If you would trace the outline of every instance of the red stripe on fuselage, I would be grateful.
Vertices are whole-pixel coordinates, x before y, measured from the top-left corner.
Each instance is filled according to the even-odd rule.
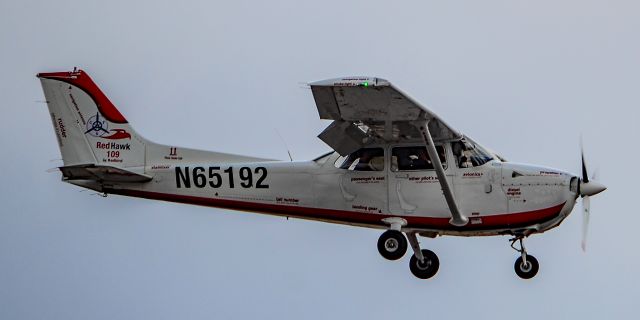
[[[371,225],[376,226],[386,226],[381,220],[387,217],[401,217],[407,220],[409,227],[416,228],[450,230],[462,231],[467,230],[471,231],[475,230],[519,228],[547,221],[558,216],[566,202],[549,208],[517,213],[482,216],[482,224],[475,224],[470,223],[463,227],[454,227],[449,222],[449,218],[420,217],[385,214],[375,214],[352,211],[270,204],[221,199],[206,198],[200,197],[133,190],[112,190],[108,189],[104,192],[122,195],[174,202],[245,211],[303,218],[315,220],[332,221],[339,223]]]
[[[111,102],[106,96],[92,80],[87,73],[82,70],[79,70],[75,72],[64,72],[44,73],[40,73],[36,76],[43,78],[57,80],[70,84],[79,88],[89,95],[95,102],[101,115],[112,123],[124,124],[128,122],[124,117]]]

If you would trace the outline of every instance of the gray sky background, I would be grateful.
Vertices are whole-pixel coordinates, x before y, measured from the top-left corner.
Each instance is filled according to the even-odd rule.
[[[376,319],[426,317],[435,319],[451,317],[541,319],[562,318],[609,319],[635,316],[640,292],[637,193],[638,140],[640,52],[640,6],[637,1],[313,1],[0,1],[0,92],[2,98],[0,212],[0,319],[226,319],[269,318],[341,319],[350,317]],[[328,124],[318,119],[311,93],[299,83],[341,76],[370,75],[389,79],[461,131],[513,161],[534,163],[579,172],[579,134],[584,137],[588,163],[610,190],[593,198],[588,253],[580,251],[580,205],[559,228],[527,240],[527,248],[541,262],[541,271],[532,281],[522,281],[512,272],[516,253],[509,248],[508,237],[422,239],[422,245],[435,251],[442,261],[438,275],[428,282],[415,279],[408,270],[409,255],[397,263],[383,260],[374,248],[380,231],[114,196],[105,199],[58,181],[60,174],[45,171],[61,164],[60,156],[36,72],[69,70],[75,66],[84,67],[138,131],[152,140],[181,146],[286,159],[286,150],[274,129],[282,133],[295,159],[310,159],[330,149],[315,137]]]

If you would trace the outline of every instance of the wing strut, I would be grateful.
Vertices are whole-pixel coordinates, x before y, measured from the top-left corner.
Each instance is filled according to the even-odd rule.
[[[436,172],[438,178],[452,217],[449,221],[449,223],[455,226],[465,226],[468,222],[468,218],[462,215],[459,210],[455,201],[455,199],[450,186],[446,178],[445,172],[436,149],[430,132],[428,127],[429,121],[428,119],[424,124],[420,126],[420,131],[425,144],[426,144],[427,151],[431,160],[434,165]]]

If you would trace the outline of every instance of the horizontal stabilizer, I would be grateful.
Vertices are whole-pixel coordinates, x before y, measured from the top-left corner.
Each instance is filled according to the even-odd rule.
[[[110,166],[105,166],[89,164],[85,165],[64,166],[59,168],[63,174],[64,180],[92,180],[102,182],[147,182],[153,179],[152,177],[144,174],[133,172],[123,168],[118,168]]]

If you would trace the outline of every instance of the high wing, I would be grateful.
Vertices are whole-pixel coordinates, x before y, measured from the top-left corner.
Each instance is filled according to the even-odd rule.
[[[372,77],[347,77],[309,83],[321,118],[335,120],[318,137],[343,156],[370,144],[396,142],[423,142],[432,161],[440,184],[451,214],[450,223],[455,226],[465,226],[469,219],[461,214],[458,207],[436,150],[434,141],[461,139],[462,135],[448,125],[436,115],[401,91],[386,80]]]
[[[311,88],[318,110],[321,119],[334,120],[331,125],[320,134],[319,138],[343,156],[369,144],[384,142],[423,141],[419,128],[427,122],[429,130],[434,141],[460,139],[462,135],[443,121],[434,113],[414,100],[385,79],[370,77],[346,77],[326,80],[310,83]]]

